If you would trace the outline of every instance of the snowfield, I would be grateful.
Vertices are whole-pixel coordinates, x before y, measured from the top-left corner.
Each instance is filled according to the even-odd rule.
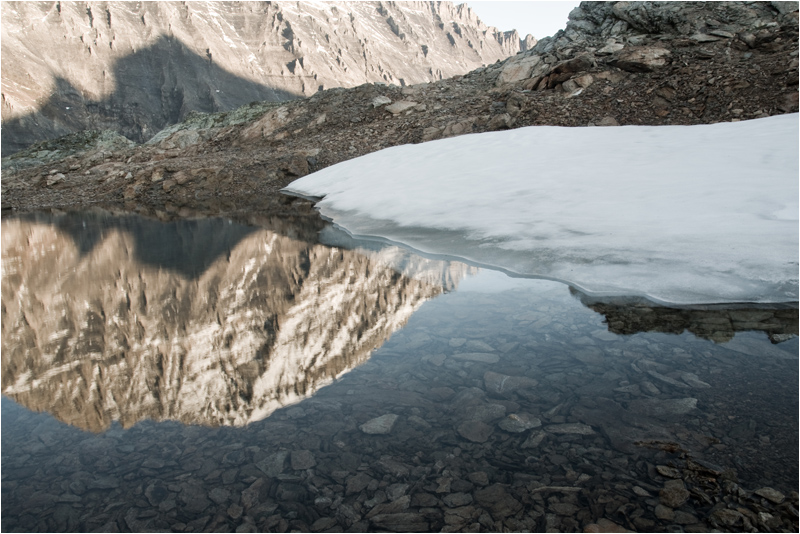
[[[797,302],[798,298],[798,117],[797,113],[734,123],[688,126],[562,127],[538,126],[465,136],[390,148],[326,168],[293,182],[284,192],[309,197],[323,197],[317,205],[322,214],[354,235],[376,237],[401,243],[425,253],[452,256],[521,275],[561,280],[595,296],[643,296],[669,304],[696,304],[734,302]]]

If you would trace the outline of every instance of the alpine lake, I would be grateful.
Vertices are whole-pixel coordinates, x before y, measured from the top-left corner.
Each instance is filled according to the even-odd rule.
[[[260,213],[237,217],[141,215],[101,209],[92,211],[21,214],[2,219],[2,531],[7,532],[431,532],[617,532],[798,531],[798,304],[669,307],[634,298],[594,298],[557,281],[520,278],[446,259],[422,257],[399,246],[355,239],[310,212],[289,217]]]

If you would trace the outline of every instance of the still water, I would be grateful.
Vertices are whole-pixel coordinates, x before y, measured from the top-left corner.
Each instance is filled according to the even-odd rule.
[[[316,217],[252,216],[240,222],[216,217],[167,221],[100,212],[41,214],[2,219],[2,531],[305,531],[322,532],[513,531],[798,531],[798,305],[667,308],[631,299],[593,299],[555,281],[516,279],[454,261],[423,258],[396,246],[355,241]]]

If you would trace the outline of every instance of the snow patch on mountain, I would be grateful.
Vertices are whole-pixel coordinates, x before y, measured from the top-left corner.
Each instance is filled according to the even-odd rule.
[[[798,299],[798,115],[793,114],[733,123],[686,126],[628,126],[607,128],[534,126],[520,129],[463,136],[420,144],[394,147],[335,165],[291,183],[285,192],[323,199],[317,205],[322,213],[354,235],[379,237],[405,244],[426,253],[455,256],[522,275],[559,279],[596,295],[636,295],[674,304],[737,302],[786,302]]]

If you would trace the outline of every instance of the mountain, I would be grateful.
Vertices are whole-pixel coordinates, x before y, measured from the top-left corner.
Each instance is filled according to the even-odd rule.
[[[322,229],[320,218],[263,218],[254,227],[218,218],[161,222],[139,217],[116,218],[95,214],[45,215],[3,221],[2,393],[34,411],[46,410],[64,422],[91,431],[105,430],[115,419],[127,427],[143,419],[178,420],[188,424],[241,426],[265,417],[279,407],[299,401],[364,361],[427,300],[454,288],[469,270],[464,264],[420,259],[397,247],[347,249],[320,244],[316,236]]]
[[[323,90],[310,97],[279,104],[257,104],[226,113],[197,114],[163,131],[143,145],[129,147],[123,139],[91,132],[43,143],[3,160],[2,203],[4,209],[25,210],[51,206],[76,206],[105,202],[125,204],[131,209],[164,210],[218,209],[221,213],[283,202],[278,191],[301,175],[384,148],[459,135],[535,125],[573,126],[703,124],[763,117],[798,111],[798,3],[697,2],[663,3],[639,2],[586,2],[572,12],[566,28],[524,52],[487,67],[479,67],[467,75],[407,86],[375,84]]]
[[[466,5],[439,2],[54,2],[2,2],[2,89],[3,155],[8,155],[32,143],[85,129],[111,129],[139,143],[148,139],[165,126],[183,120],[190,111],[214,112],[230,110],[253,101],[284,101],[333,87],[350,87],[373,81],[403,85],[434,81],[461,74],[512,55],[535,40],[485,26]]]

